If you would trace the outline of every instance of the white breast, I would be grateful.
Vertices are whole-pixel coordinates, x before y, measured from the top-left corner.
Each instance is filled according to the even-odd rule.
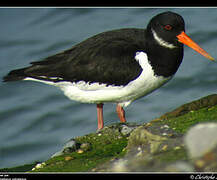
[[[32,80],[41,82],[59,87],[64,93],[67,97],[73,100],[85,103],[104,103],[109,102],[118,103],[123,106],[127,106],[133,101],[150,93],[154,90],[158,88],[167,82],[172,78],[165,78],[162,76],[155,76],[153,70],[148,61],[146,53],[142,52],[136,52],[135,60],[139,63],[143,70],[139,77],[131,82],[124,86],[114,86],[112,85],[106,86],[106,84],[93,83],[89,84],[84,81],[81,81],[74,83],[63,81],[57,83],[29,78],[23,80]]]

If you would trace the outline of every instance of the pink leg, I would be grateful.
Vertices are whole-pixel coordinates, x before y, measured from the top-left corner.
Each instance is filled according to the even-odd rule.
[[[103,104],[97,104],[97,112],[98,126],[98,130],[102,129],[104,125],[103,118]]]
[[[116,109],[118,116],[120,120],[120,122],[125,123],[126,121],[125,116],[125,112],[123,108],[119,105],[117,105]]]

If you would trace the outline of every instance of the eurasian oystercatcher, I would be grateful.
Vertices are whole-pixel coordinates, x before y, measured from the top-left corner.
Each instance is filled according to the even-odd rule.
[[[59,87],[69,99],[85,103],[93,103],[97,104],[98,129],[103,129],[103,103],[117,103],[116,111],[121,122],[126,122],[124,109],[122,108],[127,106],[132,102],[150,93],[160,87],[171,79],[177,71],[183,59],[183,44],[187,45],[210,60],[215,60],[211,56],[188,37],[185,33],[185,26],[183,18],[178,14],[171,12],[164,12],[153,17],[150,21],[146,29],[128,28],[108,31],[96,35],[78,44],[73,46],[69,49],[52,56],[46,58],[42,61],[32,62],[31,66],[24,68],[11,71],[8,75],[4,77],[4,81],[30,80],[40,82]]]

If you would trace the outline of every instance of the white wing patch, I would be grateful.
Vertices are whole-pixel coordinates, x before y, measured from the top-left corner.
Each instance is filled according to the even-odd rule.
[[[67,97],[73,100],[85,103],[104,103],[109,102],[118,103],[123,106],[127,106],[133,101],[150,93],[154,90],[158,88],[167,82],[172,78],[165,78],[162,76],[155,76],[152,68],[148,61],[146,53],[142,52],[136,52],[135,56],[135,60],[139,63],[143,70],[138,78],[130,82],[124,86],[107,85],[102,83],[89,83],[84,81],[74,82],[74,83],[66,81],[54,82],[47,81],[30,78],[26,78],[23,80],[31,80],[41,82],[59,87],[64,93]]]

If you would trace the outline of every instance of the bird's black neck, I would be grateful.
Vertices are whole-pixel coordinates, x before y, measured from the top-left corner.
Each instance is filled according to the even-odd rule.
[[[148,59],[153,68],[155,75],[160,76],[169,77],[175,74],[177,71],[182,61],[183,57],[183,45],[181,44],[178,46],[172,49],[161,46],[154,38],[152,33],[147,31],[146,31],[145,35],[146,43],[146,48]]]

